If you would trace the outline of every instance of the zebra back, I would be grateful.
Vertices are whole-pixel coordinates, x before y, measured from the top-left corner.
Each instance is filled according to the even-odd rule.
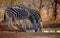
[[[7,7],[5,11],[9,17],[14,17],[16,19],[23,19],[28,18],[28,12],[22,9],[19,9],[11,7]]]

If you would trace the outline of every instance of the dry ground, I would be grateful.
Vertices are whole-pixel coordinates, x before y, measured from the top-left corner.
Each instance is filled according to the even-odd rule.
[[[3,31],[4,32],[0,31],[0,38],[60,38],[60,34],[56,33],[45,33],[35,32],[37,33],[29,32],[15,32]]]
[[[7,22],[2,22],[0,23],[0,38],[60,38],[60,34],[59,33],[44,33],[44,32],[17,32],[17,31],[8,31],[8,26],[7,26]],[[60,26],[60,23],[57,24],[55,23],[55,24],[53,24],[53,22],[52,23],[45,22],[43,23],[44,27],[51,27],[52,28],[53,26],[56,27],[55,25],[57,25],[58,28]],[[52,26],[52,25],[54,25]],[[15,24],[15,23],[14,23]]]

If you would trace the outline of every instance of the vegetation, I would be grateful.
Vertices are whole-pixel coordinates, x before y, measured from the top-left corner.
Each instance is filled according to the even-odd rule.
[[[2,7],[13,6],[17,4],[23,4],[31,8],[35,9],[39,11],[42,17],[43,22],[44,21],[47,21],[58,20],[59,22],[60,18],[60,1],[59,3],[60,0],[0,0],[0,9]]]

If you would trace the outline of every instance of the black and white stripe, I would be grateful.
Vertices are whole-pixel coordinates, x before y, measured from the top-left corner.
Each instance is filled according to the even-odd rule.
[[[29,19],[33,25],[32,25],[34,30],[35,30],[40,26],[41,29],[41,23],[40,25],[41,20],[40,22],[41,16],[37,13],[39,12],[33,9],[31,9],[25,6],[26,5],[19,4],[21,5],[16,5],[14,9],[14,7],[8,7],[5,9],[5,13],[8,17],[8,27],[12,30],[14,28],[11,28],[11,18],[14,18],[15,21],[18,26],[20,25],[19,22],[20,19],[24,20],[23,21],[22,27],[26,32],[26,20]]]
[[[15,18],[13,19],[15,20],[17,25],[20,25],[19,22],[20,19],[23,19],[23,27],[25,31],[26,27],[26,24],[25,26],[26,20],[27,20],[29,15],[28,16],[28,12],[23,9],[17,9],[12,7],[8,7],[5,9],[5,13],[8,17],[8,26],[12,31],[11,24],[11,18]]]
[[[30,11],[29,11],[31,14],[33,14],[33,17],[34,17],[33,19],[31,19],[31,21],[32,23],[35,23],[35,26],[33,25],[33,28],[36,29],[40,28],[41,31],[42,25],[41,23],[42,23],[41,17],[39,13],[37,10],[34,10],[34,9],[30,9]],[[33,21],[35,17],[35,21],[36,21],[36,23]],[[36,27],[35,27],[36,26]]]
[[[16,19],[24,19],[28,17],[28,12],[22,9],[17,9],[10,7],[5,10],[7,14],[7,15],[11,17],[11,16],[15,18]],[[23,17],[22,18],[22,16],[23,16]]]
[[[38,11],[25,6],[21,4],[20,5],[16,5],[16,7],[23,9],[25,9],[29,11],[30,17],[29,16],[30,21],[34,24],[34,21],[36,21],[35,25],[33,25],[33,28],[35,29],[37,28],[35,26],[39,27],[41,29],[42,28],[42,24],[40,23],[42,23],[41,16]],[[37,24],[37,25],[36,26],[36,24]]]

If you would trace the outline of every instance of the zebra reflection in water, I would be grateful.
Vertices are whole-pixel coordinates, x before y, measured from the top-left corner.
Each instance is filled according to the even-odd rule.
[[[23,5],[21,8],[19,7],[19,9],[18,8],[8,7],[5,9],[5,13],[8,16],[8,26],[10,30],[15,30],[11,27],[11,19],[14,18],[15,21],[17,25],[20,28],[20,23],[19,22],[20,19],[22,19],[23,21],[22,27],[24,31],[26,31],[26,20],[29,19],[31,22],[33,27],[33,30],[35,30],[36,31],[39,25],[41,29],[41,26],[39,22],[40,22],[40,19],[41,19],[40,16],[37,12],[36,10],[30,9]],[[19,5],[20,6],[20,5]],[[38,23],[39,23],[39,24]]]

